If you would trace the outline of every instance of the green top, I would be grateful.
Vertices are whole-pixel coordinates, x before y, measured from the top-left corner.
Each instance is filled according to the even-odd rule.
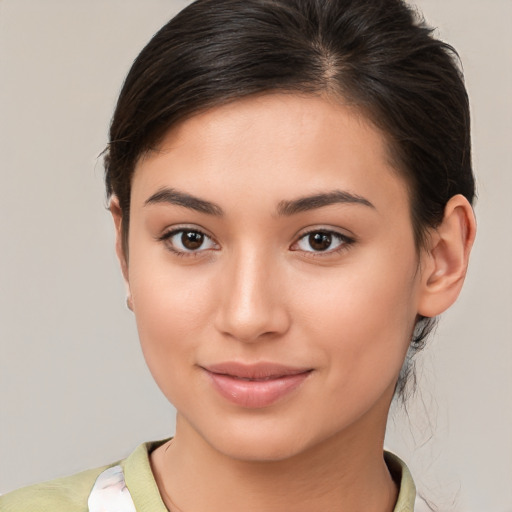
[[[125,483],[137,512],[168,512],[160,496],[149,462],[149,453],[165,441],[143,443],[126,459],[120,462],[92,470],[85,471],[72,476],[23,488],[0,497],[0,512],[88,512],[88,499],[92,489],[99,475],[109,468],[120,465],[123,471]],[[385,452],[385,460],[390,470],[400,487],[399,495],[394,512],[414,512],[415,488],[410,472],[404,462],[390,452]]]

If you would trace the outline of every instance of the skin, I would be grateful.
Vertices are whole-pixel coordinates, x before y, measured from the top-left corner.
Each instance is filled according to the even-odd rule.
[[[388,409],[418,314],[437,316],[455,300],[462,285],[475,228],[471,206],[459,195],[448,202],[444,223],[431,233],[429,247],[418,252],[414,242],[408,193],[404,180],[391,165],[384,136],[356,112],[340,102],[321,97],[273,94],[236,101],[190,118],[168,132],[159,149],[140,159],[133,178],[127,261],[122,246],[122,217],[116,198],[110,204],[118,234],[117,248],[146,361],[161,390],[178,411],[176,437],[152,454],[152,469],[167,507],[184,511],[281,510],[392,511],[398,492],[383,460],[382,451]],[[245,363],[272,362],[311,370],[303,384],[267,407],[249,408],[234,404],[219,394],[202,368],[225,361]],[[282,205],[310,196],[340,192],[358,197],[360,202],[337,201],[297,211]],[[181,233],[163,238],[181,227],[207,235],[196,251],[183,252]],[[331,246],[321,252],[312,244],[308,232],[331,234]],[[208,213],[201,202],[192,207],[188,195],[216,205]],[[183,195],[161,194],[170,189]]]

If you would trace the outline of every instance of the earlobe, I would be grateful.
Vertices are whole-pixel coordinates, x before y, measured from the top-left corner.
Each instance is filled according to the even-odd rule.
[[[472,207],[464,196],[456,195],[449,200],[446,206],[443,221],[432,233],[428,250],[425,250],[422,265],[422,280],[418,314],[427,317],[433,317],[442,313],[454,303],[460,293],[468,267],[469,257],[476,233],[476,223]]]
[[[119,261],[122,273],[126,285],[127,297],[127,307],[133,311],[133,304],[130,289],[127,257],[123,241],[123,219],[122,210],[120,206],[118,198],[116,196],[112,196],[110,200],[109,207],[114,222],[116,239],[115,246],[116,253]]]

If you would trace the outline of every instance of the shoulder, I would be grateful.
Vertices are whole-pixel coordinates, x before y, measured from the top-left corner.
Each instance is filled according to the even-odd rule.
[[[100,468],[89,470],[67,477],[22,488],[0,497],[0,512],[87,512],[88,508],[87,503],[88,497],[98,475],[110,466],[105,466]]]
[[[161,500],[159,492],[151,470],[149,455],[155,448],[168,441],[166,440],[145,443],[141,445],[130,455],[124,460],[98,468],[86,471],[67,477],[22,488],[0,497],[0,512],[89,512],[88,499],[101,473],[107,480],[102,480],[99,484],[108,486],[113,482],[109,479],[113,473],[105,470],[112,469],[115,475],[120,472],[131,499],[133,498],[136,505],[140,503],[150,503],[152,512],[165,512],[166,510]],[[97,489],[99,495],[102,489]]]

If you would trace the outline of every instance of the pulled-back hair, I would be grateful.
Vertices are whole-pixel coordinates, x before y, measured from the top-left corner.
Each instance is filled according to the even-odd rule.
[[[149,150],[156,147],[168,130],[179,122],[207,109],[251,95],[276,92],[330,95],[354,106],[383,133],[395,168],[407,182],[410,194],[411,216],[417,249],[425,244],[427,232],[442,221],[446,203],[453,195],[462,194],[472,203],[474,196],[474,181],[471,165],[470,122],[468,100],[455,49],[435,38],[420,16],[402,0],[197,0],[182,11],[159,31],[137,57],[124,83],[111,124],[109,144],[105,154],[107,196],[116,195],[122,211],[124,246],[127,251],[131,183],[137,160]],[[434,324],[434,319],[419,318],[411,346],[412,350],[420,348]],[[402,374],[397,387],[401,393],[406,380]]]

